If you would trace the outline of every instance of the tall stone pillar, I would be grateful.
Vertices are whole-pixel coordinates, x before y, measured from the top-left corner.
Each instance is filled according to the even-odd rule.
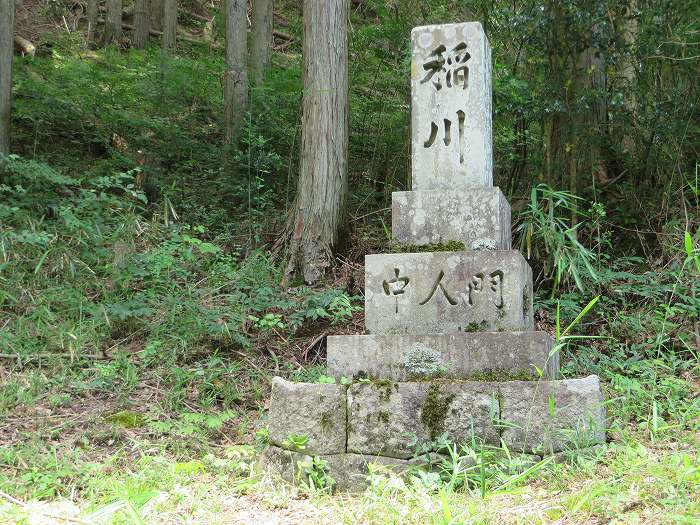
[[[265,464],[289,480],[297,479],[297,466],[305,456],[321,456],[340,490],[360,487],[370,461],[406,470],[418,461],[417,451],[431,448],[438,436],[454,443],[477,443],[488,448],[506,444],[511,452],[542,456],[605,441],[605,414],[598,377],[559,380],[559,356],[549,334],[534,330],[532,271],[520,252],[511,249],[510,207],[499,188],[493,186],[492,165],[491,54],[489,42],[479,22],[418,27],[412,31],[412,191],[393,193],[392,232],[396,241],[408,247],[431,245],[430,252],[367,255],[365,259],[365,301],[366,335],[328,336],[328,374],[337,378],[337,385],[293,384],[275,377],[269,414],[270,446],[264,454]],[[291,434],[307,436],[303,451],[289,447]]]

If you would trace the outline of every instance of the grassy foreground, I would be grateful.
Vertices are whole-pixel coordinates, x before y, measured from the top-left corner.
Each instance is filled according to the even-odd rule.
[[[31,468],[16,471],[19,478],[33,477],[31,484],[25,485],[29,497],[23,501],[3,492],[0,507],[0,521],[10,523],[209,523],[404,523],[427,524],[496,523],[697,523],[700,516],[700,464],[697,454],[697,434],[669,432],[657,436],[653,442],[641,433],[615,436],[616,441],[592,457],[581,457],[565,464],[550,463],[522,482],[487,492],[483,498],[478,490],[453,491],[423,475],[403,480],[381,470],[370,475],[371,484],[364,494],[353,496],[330,496],[281,485],[254,470],[256,454],[251,446],[204,447],[181,457],[167,452],[167,442],[125,436],[124,443],[106,456],[91,447],[40,453],[37,443],[25,443],[3,451],[3,463],[12,460],[31,464]],[[39,500],[34,498],[54,485],[64,496]],[[5,491],[13,476],[6,469],[3,484]]]

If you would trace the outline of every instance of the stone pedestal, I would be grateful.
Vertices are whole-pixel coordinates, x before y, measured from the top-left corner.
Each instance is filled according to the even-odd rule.
[[[365,335],[331,336],[327,337],[327,357],[328,375],[334,376],[339,381],[344,377],[351,380],[368,379],[372,380],[389,379],[394,381],[425,380],[436,378],[455,379],[538,379],[542,373],[546,379],[556,379],[559,371],[559,353],[551,353],[553,343],[552,338],[544,332],[476,332],[464,333],[413,335]]]
[[[467,190],[436,190],[397,192],[392,193],[392,234],[395,240],[402,244],[419,246],[446,244],[450,242],[461,242],[465,249],[474,250],[484,249],[499,250],[509,250],[511,246],[511,209],[499,188],[472,188]]]
[[[327,374],[336,378],[336,384],[295,384],[275,377],[269,411],[269,446],[262,459],[268,469],[290,482],[301,482],[310,459],[323,458],[326,478],[333,478],[337,490],[359,490],[371,462],[400,472],[432,464],[417,454],[434,447],[438,439],[474,447],[504,447],[504,453],[524,454],[530,465],[542,455],[594,447],[605,441],[606,418],[598,377],[559,380],[559,356],[549,334],[534,331],[532,271],[520,253],[511,249],[510,208],[500,189],[492,187],[490,46],[480,23],[419,27],[412,31],[412,163],[413,191],[393,193],[393,237],[408,253],[367,255],[365,259],[365,319],[367,335],[328,336]],[[464,247],[462,251],[440,251],[456,243]],[[428,245],[431,252],[411,253],[416,247]]]

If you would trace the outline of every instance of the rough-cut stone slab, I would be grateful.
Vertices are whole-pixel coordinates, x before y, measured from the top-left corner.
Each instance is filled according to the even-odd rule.
[[[421,334],[487,331],[530,331],[534,329],[532,301],[532,270],[518,251],[488,251],[382,254],[365,256],[365,311],[367,332],[374,334]]]
[[[472,188],[465,190],[443,190],[400,192],[392,192],[392,233],[395,240],[401,243],[417,245],[438,244],[454,241],[462,242],[467,250],[492,249],[507,250],[511,248],[511,212],[509,204],[499,188]]]
[[[530,376],[537,379],[540,369],[549,379],[556,379],[559,371],[559,353],[550,354],[553,342],[551,337],[545,332],[476,332],[470,333],[420,335],[360,335],[328,336],[327,341],[327,359],[328,373],[338,379],[345,377],[350,379],[363,377],[404,381],[431,377],[431,371],[437,371],[440,377],[455,379],[484,379],[486,375],[495,376],[503,380]]]
[[[514,453],[550,454],[573,448],[582,448],[605,442],[606,421],[602,394],[597,376],[590,376],[586,378],[549,381],[517,381],[495,382],[450,381],[379,383],[355,383],[348,388],[348,452],[404,458],[412,457],[417,447],[446,432],[449,440],[458,443],[472,443],[472,436],[479,442],[496,445],[503,443]]]
[[[291,434],[304,435],[308,438],[304,452],[311,454],[336,454],[345,452],[346,442],[347,407],[346,386],[325,384],[292,383],[276,376],[272,382],[272,391],[268,416],[269,422],[269,442],[282,447]]]
[[[513,450],[538,453],[551,453],[574,448],[582,448],[605,442],[606,430],[606,414],[598,377],[593,375],[585,378],[556,381],[526,382],[519,381],[503,383],[499,387],[501,403],[502,436],[504,443]]]
[[[452,189],[477,186],[492,187],[492,112],[491,89],[491,48],[480,23],[466,23],[416,27],[412,32],[411,91],[412,95],[411,114],[412,138],[412,177],[414,190],[435,189]]]
[[[402,458],[413,458],[419,445],[429,442],[446,433],[449,440],[459,443],[470,442],[474,436],[490,444],[498,444],[498,434],[495,424],[498,417],[498,402],[493,385],[488,383],[468,382],[457,383],[423,382],[389,383],[384,384],[352,384],[348,390],[348,452]]]
[[[333,487],[336,492],[355,492],[363,490],[367,486],[366,477],[369,472],[369,465],[376,465],[390,470],[398,474],[403,473],[413,468],[430,466],[428,461],[422,457],[408,460],[377,456],[353,454],[324,455],[320,457],[328,462],[326,472],[335,482]],[[262,468],[289,483],[296,484],[301,483],[299,463],[309,459],[307,455],[282,449],[271,445],[263,453],[261,457],[261,464]]]

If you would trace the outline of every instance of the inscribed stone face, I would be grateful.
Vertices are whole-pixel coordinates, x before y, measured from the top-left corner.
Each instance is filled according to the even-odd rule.
[[[534,329],[532,306],[532,272],[520,252],[512,250],[384,254],[365,256],[365,320],[367,331],[373,334],[427,334],[484,331],[530,331]]]
[[[417,27],[412,32],[411,91],[412,95],[412,177],[414,190],[433,189],[454,189],[468,187],[492,187],[491,49],[481,24],[473,22]]]

